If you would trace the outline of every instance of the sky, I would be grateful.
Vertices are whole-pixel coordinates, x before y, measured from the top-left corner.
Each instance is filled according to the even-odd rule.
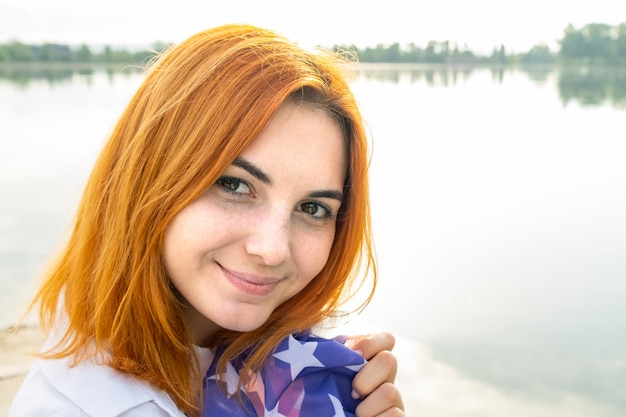
[[[411,43],[424,47],[431,40],[456,42],[460,47],[466,46],[473,51],[487,53],[502,43],[509,52],[525,52],[541,41],[554,48],[568,23],[580,28],[588,23],[604,23],[615,25],[626,21],[626,0],[573,1],[569,0],[528,0],[522,1],[484,0],[318,0],[314,2],[300,2],[296,0],[222,0],[218,2],[206,0],[118,0],[96,1],[72,0],[0,0],[0,43],[16,39],[26,43],[57,43],[99,45],[152,45],[157,41],[177,43],[196,32],[225,23],[249,23],[276,30],[306,46],[354,45],[361,47],[398,42],[405,45]]]

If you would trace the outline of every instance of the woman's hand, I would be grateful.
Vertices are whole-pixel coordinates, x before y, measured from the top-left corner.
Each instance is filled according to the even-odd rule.
[[[365,398],[356,409],[356,417],[388,417],[405,416],[404,407],[400,393],[394,384],[397,371],[397,359],[391,352],[395,344],[395,338],[389,333],[383,332],[360,336],[348,336],[345,345],[360,353],[368,362],[356,375],[353,382],[353,398]]]

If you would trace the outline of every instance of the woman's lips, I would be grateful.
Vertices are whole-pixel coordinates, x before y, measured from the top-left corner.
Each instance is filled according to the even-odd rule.
[[[276,288],[281,279],[279,278],[259,276],[230,270],[218,264],[224,273],[225,277],[239,290],[248,294],[259,296],[267,296]]]

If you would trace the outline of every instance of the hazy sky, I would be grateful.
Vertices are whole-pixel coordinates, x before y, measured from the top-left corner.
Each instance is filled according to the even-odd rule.
[[[501,43],[510,51],[526,51],[539,42],[554,43],[569,22],[578,27],[594,22],[615,25],[626,21],[626,0],[573,1],[569,0],[532,0],[518,1],[488,0],[386,0],[382,1],[360,0],[321,0],[305,2],[294,0],[223,0],[219,1],[199,0],[117,0],[97,1],[73,0],[0,0],[0,42],[17,39],[23,42],[55,42],[75,44],[111,44],[148,45],[156,41],[177,42],[198,31],[224,23],[235,22],[250,23],[274,29],[306,45],[354,44],[361,47],[394,42],[406,43],[413,42],[424,47],[429,40],[451,40],[478,52],[488,52]]]

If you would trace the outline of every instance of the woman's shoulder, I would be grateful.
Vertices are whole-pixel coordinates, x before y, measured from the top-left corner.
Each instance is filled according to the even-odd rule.
[[[9,417],[45,416],[66,417],[72,416],[113,417],[119,416],[130,417],[150,416],[181,417],[185,416],[175,406],[169,396],[149,384],[107,366],[98,364],[93,361],[85,361],[70,367],[70,358],[38,360],[28,374],[13,401],[9,413]]]

